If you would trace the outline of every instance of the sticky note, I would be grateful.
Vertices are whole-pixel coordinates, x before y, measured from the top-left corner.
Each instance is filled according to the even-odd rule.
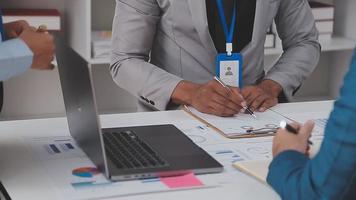
[[[183,188],[192,187],[204,186],[204,184],[193,174],[195,173],[190,173],[185,175],[172,177],[161,177],[160,179],[165,185],[171,189]]]

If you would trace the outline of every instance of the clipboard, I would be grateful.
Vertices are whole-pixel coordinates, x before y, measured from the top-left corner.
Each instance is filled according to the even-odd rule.
[[[273,111],[269,110],[263,113],[257,113],[260,119],[256,120],[251,116],[247,114],[240,114],[233,117],[219,117],[202,113],[191,107],[183,106],[183,110],[191,116],[216,131],[223,136],[230,139],[250,138],[259,137],[273,136],[277,131],[279,127],[278,123],[282,120],[291,121],[278,114]]]

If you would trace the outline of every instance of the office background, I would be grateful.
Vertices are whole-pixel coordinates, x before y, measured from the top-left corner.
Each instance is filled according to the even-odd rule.
[[[0,1],[0,8],[54,8],[60,10],[62,17],[62,28],[66,36],[68,41],[74,49],[87,59],[94,72],[94,81],[98,103],[99,113],[114,113],[131,112],[135,111],[135,100],[130,94],[116,86],[112,80],[109,72],[108,59],[91,59],[91,30],[111,30],[112,20],[114,14],[115,0],[30,0],[12,0],[10,1]],[[339,88],[342,82],[343,76],[347,69],[352,51],[356,44],[356,27],[353,25],[356,18],[356,0],[319,0],[319,1],[335,5],[334,37],[330,40],[322,41],[322,53],[320,61],[315,71],[302,87],[296,96],[295,101],[311,100],[320,100],[333,99],[337,97]],[[20,119],[64,116],[64,108],[58,74],[57,70],[46,72],[31,71],[7,81],[4,83],[5,95],[3,111],[0,116],[0,120],[9,119]],[[279,44],[276,48],[266,50],[265,64],[266,68],[270,67],[279,56],[281,52],[281,48]]]

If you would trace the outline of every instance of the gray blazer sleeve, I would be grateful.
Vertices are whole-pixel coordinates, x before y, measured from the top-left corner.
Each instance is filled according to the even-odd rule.
[[[265,79],[270,79],[279,83],[283,88],[285,94],[288,99],[292,98],[294,92],[300,87],[302,83],[312,72],[315,68],[319,60],[320,54],[320,45],[318,41],[318,32],[315,26],[315,21],[307,0],[281,0],[279,8],[275,20],[279,36],[282,39],[283,51],[282,55],[274,67],[266,73]]]
[[[117,0],[116,11],[113,24],[113,44],[112,57],[110,69],[114,80],[118,85],[128,91],[139,99],[142,103],[159,110],[165,110],[169,103],[171,94],[177,85],[182,79],[165,71],[158,67],[149,63],[149,56],[156,33],[158,23],[160,19],[160,8],[155,0]]]

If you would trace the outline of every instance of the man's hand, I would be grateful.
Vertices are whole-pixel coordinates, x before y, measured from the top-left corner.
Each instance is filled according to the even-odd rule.
[[[271,107],[275,106],[278,102],[278,97],[279,95],[282,91],[282,87],[277,83],[271,80],[263,80],[259,85],[255,86],[248,86],[244,88],[243,88],[241,92],[249,107],[252,111],[264,112],[265,111]]]
[[[284,129],[279,129],[273,140],[273,157],[275,157],[279,154],[284,151],[291,150],[297,151],[304,154],[308,154],[308,152],[307,152],[309,148],[308,143],[308,141],[311,136],[312,131],[314,127],[314,122],[312,121],[307,121],[303,126],[299,124],[292,124],[293,127],[297,130],[298,130],[298,134],[293,134]]]
[[[213,80],[203,85],[196,84],[186,81],[182,81],[178,84],[173,93],[171,97],[173,103],[187,105],[192,106],[199,111],[204,113],[211,114],[224,117],[232,116],[244,110],[243,109],[242,106],[247,106],[243,99],[238,88],[230,87],[231,91],[221,85],[217,81]]]
[[[28,28],[30,29],[26,29],[20,34],[19,38],[23,40],[28,46],[32,51],[34,54],[33,62],[31,68],[43,70],[44,69],[52,69],[53,67],[51,63],[52,60],[53,62],[54,57],[54,53],[55,49],[54,40],[53,36],[51,35],[47,32],[38,32],[36,29],[32,28]]]
[[[29,24],[25,21],[24,20],[21,20],[17,21],[4,24],[4,30],[6,35],[8,39],[12,39],[17,38],[21,35],[23,31],[30,28]]]

